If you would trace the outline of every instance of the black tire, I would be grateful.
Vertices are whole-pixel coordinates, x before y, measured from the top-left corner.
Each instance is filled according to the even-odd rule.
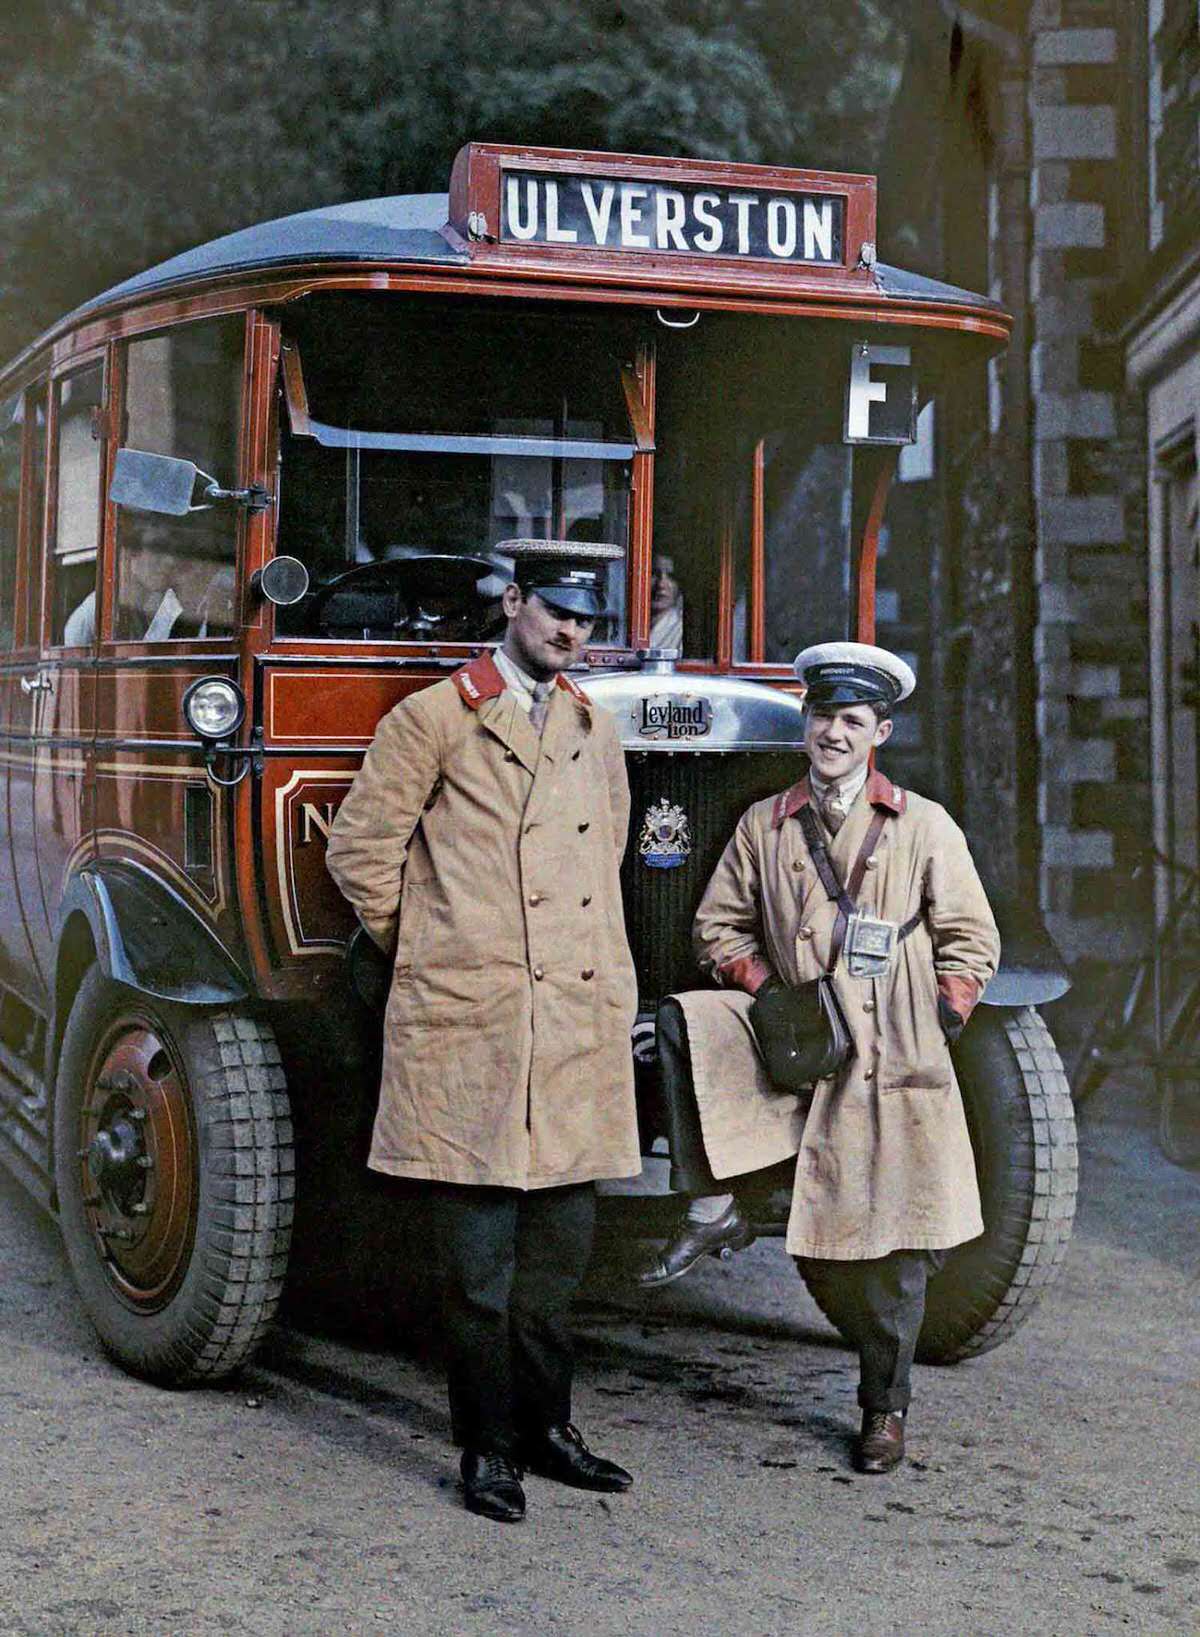
[[[983,1235],[952,1253],[943,1269],[930,1280],[917,1358],[925,1363],[948,1363],[988,1351],[1008,1339],[1030,1314],[1055,1276],[1066,1252],[1074,1216],[1078,1170],[1074,1113],[1064,1068],[1045,1023],[1031,1007],[1013,1013],[982,1007],[954,1049],[955,1063],[976,1158],[985,1226]],[[842,1331],[840,1287],[835,1274],[826,1279],[801,1269],[811,1293],[827,1317]]]
[[[55,1169],[60,1223],[77,1287],[106,1351],[129,1372],[165,1386],[182,1386],[225,1377],[247,1361],[271,1323],[283,1288],[293,1216],[294,1166],[290,1113],[278,1046],[270,1026],[237,1007],[213,1011],[159,1002],[114,983],[93,967],[84,978],[67,1020],[56,1082],[54,1119]]]

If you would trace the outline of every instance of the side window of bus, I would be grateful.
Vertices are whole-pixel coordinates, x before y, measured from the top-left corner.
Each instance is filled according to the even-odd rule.
[[[57,480],[55,514],[50,545],[51,644],[73,646],[90,644],[95,636],[96,573],[100,520],[100,489],[103,447],[101,408],[103,401],[103,364],[96,363],[60,380],[57,386]]]
[[[137,450],[189,460],[225,487],[236,487],[243,369],[244,321],[233,315],[130,341],[126,352],[123,445]],[[118,641],[159,641],[228,636],[234,631],[238,507],[218,504],[177,518],[118,507],[113,638]]]
[[[19,542],[18,527],[24,421],[22,394],[0,404],[0,650],[12,647],[14,631],[16,567]]]

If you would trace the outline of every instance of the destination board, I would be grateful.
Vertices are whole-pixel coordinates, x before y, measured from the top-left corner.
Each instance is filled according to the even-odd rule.
[[[661,181],[649,178],[607,177],[504,169],[500,189],[500,241],[509,244],[532,244],[593,250],[718,257],[840,267],[844,262],[846,197],[839,194]]]

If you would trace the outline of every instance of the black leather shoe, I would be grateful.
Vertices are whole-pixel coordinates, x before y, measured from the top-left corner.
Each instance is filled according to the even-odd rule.
[[[529,1471],[577,1488],[612,1493],[627,1490],[633,1483],[632,1474],[614,1462],[592,1454],[575,1425],[567,1424],[547,1428],[523,1443],[522,1454]]]
[[[467,1450],[460,1459],[465,1503],[468,1510],[497,1521],[512,1522],[521,1520],[525,1514],[525,1497],[521,1482],[521,1470],[506,1453],[494,1450],[481,1451]]]
[[[891,1471],[903,1461],[905,1453],[905,1416],[903,1411],[878,1412],[864,1411],[862,1429],[855,1450],[855,1464],[860,1473],[881,1474]]]
[[[734,1251],[743,1249],[753,1242],[755,1234],[735,1201],[712,1223],[695,1222],[685,1219],[674,1237],[667,1242],[657,1256],[636,1274],[635,1281],[640,1288],[656,1288],[673,1282],[687,1273],[706,1255],[716,1255],[725,1258]]]

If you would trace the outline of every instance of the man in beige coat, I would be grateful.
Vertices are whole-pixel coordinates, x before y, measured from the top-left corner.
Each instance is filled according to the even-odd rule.
[[[379,1171],[427,1182],[443,1278],[451,1414],[469,1509],[506,1522],[523,1516],[522,1466],[589,1490],[618,1491],[633,1481],[624,1469],[591,1453],[571,1422],[571,1304],[591,1253],[595,1178],[635,1174],[640,1167],[629,1034],[636,1012],[636,980],[625,934],[618,873],[627,831],[629,796],[623,757],[610,716],[592,705],[566,675],[603,610],[602,573],[612,546],[513,541],[517,580],[504,591],[506,634],[501,649],[401,702],[382,722],[331,831],[327,866],[374,940],[394,958],[385,1023],[382,1087],[369,1164]]]
[[[855,643],[829,643],[803,651],[795,665],[806,685],[808,777],[744,814],[711,878],[695,918],[695,944],[701,967],[730,992],[674,996],[659,1011],[659,1045],[671,1122],[675,1185],[694,1199],[681,1230],[639,1277],[644,1288],[663,1285],[687,1272],[702,1255],[748,1243],[751,1232],[724,1180],[798,1155],[787,1245],[813,1280],[837,1280],[853,1292],[864,1420],[855,1458],[861,1471],[887,1472],[902,1459],[912,1360],[923,1316],[926,1281],[950,1248],[978,1236],[983,1227],[972,1149],[947,1043],[960,1032],[999,960],[999,935],[961,832],[942,808],[870,769],[870,754],[891,736],[891,707],[915,685],[910,667],[882,649]],[[853,1042],[848,1062],[806,1096],[780,1091],[767,1077],[761,1050],[792,1025],[795,989],[829,971]],[[866,919],[850,918],[835,894],[839,882]],[[834,897],[821,876],[822,848],[835,868]]]

